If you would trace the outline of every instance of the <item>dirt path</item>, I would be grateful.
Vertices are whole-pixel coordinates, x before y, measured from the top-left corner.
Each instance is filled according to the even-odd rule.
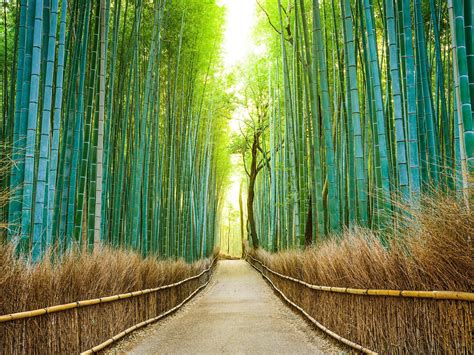
[[[257,272],[241,259],[232,261],[220,261],[212,282],[202,293],[173,316],[146,329],[120,345],[111,352],[124,351],[131,354],[244,354],[278,353],[283,354],[337,353],[343,351],[332,341],[318,333],[298,315],[291,311],[274,293]]]

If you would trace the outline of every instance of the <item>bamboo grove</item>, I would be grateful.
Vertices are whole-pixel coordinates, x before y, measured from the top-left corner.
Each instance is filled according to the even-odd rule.
[[[472,185],[474,170],[474,134],[472,125],[474,96],[474,38],[473,34],[474,8],[471,1],[349,0],[277,0],[258,0],[259,26],[256,32],[267,48],[265,70],[266,84],[262,86],[251,80],[247,83],[267,99],[250,100],[249,108],[253,113],[263,112],[250,128],[257,146],[258,160],[263,163],[258,166],[253,204],[256,225],[255,232],[249,231],[253,243],[272,250],[303,246],[357,225],[388,232],[395,222],[393,214],[403,203],[416,207],[421,195],[434,190],[455,194],[468,205],[472,202]],[[250,143],[245,154],[249,162]]]
[[[48,248],[60,253],[74,246],[91,250],[101,243],[138,250],[144,255],[155,254],[165,257],[183,257],[190,261],[210,254],[214,245],[220,199],[228,168],[227,157],[219,146],[225,145],[227,127],[219,118],[225,115],[228,106],[217,75],[224,10],[212,1],[188,0],[20,0],[4,2],[2,30],[2,115],[0,119],[1,140],[0,161],[9,162],[8,169],[1,169],[0,188],[10,192],[9,201],[0,206],[0,221],[7,221],[7,231],[1,236],[17,244],[19,252],[29,254],[37,261]]]

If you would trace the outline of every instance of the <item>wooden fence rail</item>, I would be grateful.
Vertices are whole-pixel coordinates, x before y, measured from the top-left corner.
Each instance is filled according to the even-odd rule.
[[[79,353],[89,348],[88,353],[94,352],[102,349],[134,330],[156,321],[177,310],[209,283],[211,273],[218,258],[214,258],[206,269],[195,275],[174,283],[154,288],[100,298],[85,300],[23,312],[8,314],[0,316],[0,353],[11,354],[39,354]]]
[[[247,261],[262,274],[283,297],[304,314],[321,329],[338,340],[360,351],[369,353],[371,349],[381,353],[448,353],[457,354],[474,353],[472,333],[474,323],[472,317],[474,294],[466,292],[436,291],[372,290],[313,285],[304,281],[275,271],[253,256],[247,253]]]

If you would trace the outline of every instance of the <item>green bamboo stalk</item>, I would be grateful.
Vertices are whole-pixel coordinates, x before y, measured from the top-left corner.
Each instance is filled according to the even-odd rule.
[[[418,69],[420,73],[420,85],[424,115],[425,116],[424,121],[426,125],[427,157],[428,166],[430,179],[433,184],[437,185],[439,182],[439,143],[437,137],[436,127],[434,121],[432,100],[430,92],[430,79],[427,72],[428,63],[424,26],[421,11],[421,4],[419,0],[415,0],[414,6],[415,12],[415,36],[417,43],[417,56],[419,59]]]
[[[321,26],[319,4],[319,0],[313,0],[313,40],[316,44],[316,51],[318,59],[318,65],[320,80],[321,108],[322,121],[325,150],[325,161],[327,169],[327,177],[326,181],[328,188],[327,204],[329,212],[329,218],[328,226],[330,232],[336,232],[340,229],[339,210],[339,201],[335,161],[334,154],[334,146],[332,134],[333,130],[332,115],[329,92],[328,81],[327,66],[325,54],[325,48],[323,38],[321,31]]]
[[[419,161],[419,150],[417,130],[416,103],[415,74],[415,69],[412,37],[412,24],[410,12],[410,2],[407,0],[403,0],[402,4],[403,18],[403,25],[405,56],[404,64],[405,66],[405,79],[406,83],[405,88],[406,92],[405,96],[407,100],[407,113],[408,121],[407,125],[408,147],[409,174],[410,180],[410,189],[413,196],[418,197],[421,191],[421,181]]]
[[[38,113],[38,104],[40,88],[41,55],[42,47],[43,13],[43,0],[36,0],[34,3],[34,19],[32,47],[31,70],[29,99],[28,110],[28,121],[27,125],[24,167],[23,193],[21,238],[24,242],[29,238],[32,230],[32,215],[34,194],[33,185],[35,182],[35,159],[36,137],[36,132]],[[34,253],[32,258],[36,259],[39,257],[41,249],[41,239],[39,238],[33,241]],[[44,185],[43,189],[38,191],[44,198]]]
[[[390,60],[390,70],[393,100],[395,124],[396,150],[396,157],[398,177],[398,187],[402,196],[406,201],[409,197],[409,182],[407,158],[405,130],[406,123],[402,108],[403,108],[401,92],[399,63],[398,60],[398,41],[396,33],[395,16],[395,12],[392,0],[386,0],[385,6],[387,17],[387,31]]]
[[[452,186],[450,169],[453,165],[453,153],[452,140],[450,134],[450,123],[448,117],[446,95],[445,78],[442,58],[441,57],[441,49],[439,25],[439,21],[436,13],[435,2],[434,0],[430,0],[430,10],[433,27],[433,33],[435,42],[436,72],[437,84],[439,87],[439,109],[441,117],[441,122],[442,140],[444,151],[444,168],[446,175],[447,173],[448,186]]]
[[[374,100],[376,124],[377,141],[376,146],[380,159],[380,165],[374,168],[380,171],[381,181],[379,196],[379,208],[383,208],[389,210],[391,209],[391,180],[389,168],[389,158],[387,142],[385,130],[385,116],[383,108],[382,90],[380,76],[379,64],[376,45],[375,32],[371,0],[364,0],[365,18],[368,36],[368,42],[369,50],[368,54],[370,65],[370,70],[373,82]]]
[[[26,55],[27,19],[27,0],[21,0],[20,5],[18,45],[18,59],[16,77],[15,107],[13,119],[14,119],[14,128],[12,142],[12,161],[20,163],[20,151],[21,147],[20,136],[20,123],[23,83],[26,77],[25,59]],[[14,238],[18,232],[17,224],[19,221],[19,213],[21,205],[19,185],[22,179],[20,165],[15,165],[12,169],[10,180],[10,190],[12,193],[9,203],[9,213],[8,217],[9,225],[9,235],[10,239]]]
[[[50,247],[50,241],[48,237],[43,241],[43,235],[47,234],[47,224],[44,223],[47,221],[47,214],[49,210],[48,187],[48,174],[50,155],[50,139],[53,83],[53,72],[55,64],[56,35],[57,29],[58,1],[53,0],[51,8],[49,30],[46,46],[47,56],[46,61],[45,78],[43,98],[43,107],[41,121],[41,126],[39,159],[37,171],[36,192],[35,202],[34,223],[33,246],[32,254],[33,260],[38,261],[44,248]]]
[[[468,68],[465,34],[464,29],[464,21],[463,10],[461,1],[457,1],[448,0],[448,7],[450,15],[450,19],[453,47],[454,68],[455,72],[457,112],[461,119],[459,119],[459,127],[461,163],[463,180],[463,184],[465,192],[465,196],[468,196],[469,182],[474,173],[474,130],[472,124],[472,111],[470,99]]]
[[[349,112],[353,129],[355,168],[355,174],[357,193],[358,222],[363,225],[367,225],[368,221],[367,198],[367,175],[365,165],[365,160],[362,133],[361,117],[359,103],[359,93],[357,83],[356,55],[353,34],[353,25],[349,0],[345,0],[343,4],[341,0],[341,5],[344,21],[345,52],[346,51],[348,71],[347,80],[349,88],[350,110]]]

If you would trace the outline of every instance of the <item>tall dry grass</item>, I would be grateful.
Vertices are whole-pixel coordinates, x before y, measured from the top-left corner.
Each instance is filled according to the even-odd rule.
[[[6,218],[7,208],[12,192],[9,188],[8,183],[8,179],[10,171],[14,163],[8,156],[3,156],[0,152],[0,243],[6,237],[8,225]],[[4,144],[0,149],[4,149],[5,151],[9,148]]]
[[[40,263],[35,264],[16,258],[11,245],[0,245],[0,315],[36,309],[54,305],[130,292],[170,284],[198,274],[209,266],[210,260],[205,260],[190,264],[180,261],[158,261],[152,258],[142,259],[137,253],[106,248],[93,253],[75,251],[65,255],[60,262],[52,263],[48,257]],[[8,354],[23,353],[29,354],[76,353],[96,345],[131,326],[140,322],[154,317],[178,304],[196,289],[207,281],[209,275],[205,274],[201,277],[183,284],[178,287],[123,300],[46,315],[24,320],[19,320],[0,324],[0,353]]]
[[[376,233],[367,229],[357,228],[330,239],[317,246],[301,251],[290,251],[272,254],[260,250],[249,252],[273,270],[317,285],[372,289],[474,291],[474,249],[473,245],[474,229],[474,210],[452,198],[439,195],[435,197],[424,197],[417,209],[401,206],[397,228],[384,236],[385,245]],[[471,331],[474,326],[471,314],[473,310],[472,302],[444,301],[425,299],[407,299],[388,297],[350,295],[316,291],[266,273],[283,292],[323,324],[340,335],[376,351],[392,353],[468,353],[474,351]]]

